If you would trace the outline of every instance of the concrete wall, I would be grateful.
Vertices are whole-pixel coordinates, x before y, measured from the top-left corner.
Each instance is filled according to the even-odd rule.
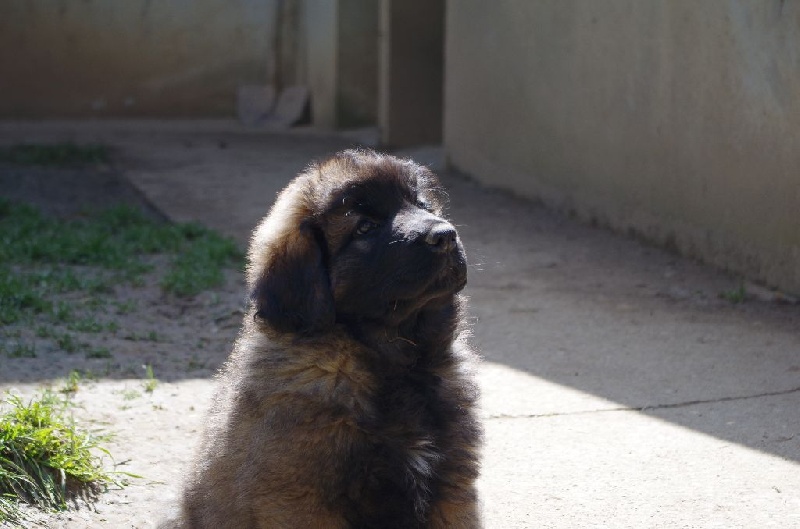
[[[706,261],[800,294],[800,2],[791,0],[646,0],[499,0],[488,8],[482,0],[455,0],[447,4],[445,96],[445,144],[450,163],[492,185],[503,186],[577,213],[580,217],[639,235]]]
[[[376,124],[378,111],[378,0],[305,0],[306,33],[308,40],[309,83],[312,96],[312,118],[315,125],[332,128],[337,127],[345,128]]]
[[[234,116],[238,85],[272,85],[278,90],[296,84],[310,85],[315,125],[338,128],[377,123],[378,45],[378,0],[19,0],[0,0],[0,118],[123,117],[193,117]]]
[[[381,0],[381,48],[379,94],[379,122],[382,144],[391,147],[402,147],[425,144],[440,144],[442,139],[443,95],[443,76],[444,0]]]
[[[234,114],[236,87],[241,84],[276,83],[275,74],[280,71],[275,56],[276,21],[280,0],[85,0],[3,0],[0,4],[0,118],[25,118],[132,116],[230,116]]]

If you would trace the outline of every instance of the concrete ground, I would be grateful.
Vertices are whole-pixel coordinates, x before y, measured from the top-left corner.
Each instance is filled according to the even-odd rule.
[[[584,226],[507,193],[481,188],[460,175],[445,172],[442,177],[451,197],[450,216],[459,229],[471,262],[469,287],[474,338],[485,359],[480,370],[486,438],[481,488],[487,528],[800,528],[800,306],[770,301],[775,295],[751,285],[748,290],[759,295],[736,305],[721,295],[739,288],[739,280],[666,252],[598,229]],[[304,131],[280,135],[244,129],[229,122],[106,123],[0,124],[2,141],[98,140],[116,147],[121,169],[155,206],[172,219],[201,221],[245,243],[251,228],[267,210],[278,190],[309,161],[356,142],[351,139]],[[439,166],[437,149],[403,152]]]

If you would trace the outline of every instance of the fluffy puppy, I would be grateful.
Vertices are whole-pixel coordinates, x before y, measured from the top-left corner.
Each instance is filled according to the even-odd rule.
[[[182,526],[186,528],[403,528],[480,528],[475,483],[478,473],[481,430],[473,409],[478,394],[468,366],[473,356],[465,340],[460,292],[466,283],[466,257],[455,228],[442,217],[446,196],[433,172],[412,162],[369,151],[349,150],[308,168],[286,187],[251,239],[247,277],[251,303],[233,352],[221,371],[201,450],[183,496]]]

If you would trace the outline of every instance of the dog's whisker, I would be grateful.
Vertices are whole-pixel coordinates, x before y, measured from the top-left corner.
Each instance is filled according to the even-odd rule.
[[[402,341],[407,343],[417,348],[417,344],[411,340],[398,335],[398,336],[391,340],[392,342],[397,341]]]

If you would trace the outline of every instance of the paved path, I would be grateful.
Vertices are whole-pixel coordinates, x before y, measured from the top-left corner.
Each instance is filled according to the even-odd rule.
[[[458,226],[472,263],[468,288],[475,339],[486,359],[480,371],[487,439],[481,484],[487,528],[800,528],[800,307],[752,300],[735,306],[718,295],[739,286],[735,279],[653,248],[572,221],[504,193],[484,189],[454,174],[442,177],[451,194],[451,217]],[[43,128],[15,126],[24,137],[94,139],[117,145],[131,179],[157,207],[174,219],[202,221],[245,242],[252,226],[267,210],[275,194],[306,163],[352,142],[311,133],[278,135],[243,130],[231,123],[211,122],[60,125]],[[429,157],[432,151],[416,151],[418,156]]]

